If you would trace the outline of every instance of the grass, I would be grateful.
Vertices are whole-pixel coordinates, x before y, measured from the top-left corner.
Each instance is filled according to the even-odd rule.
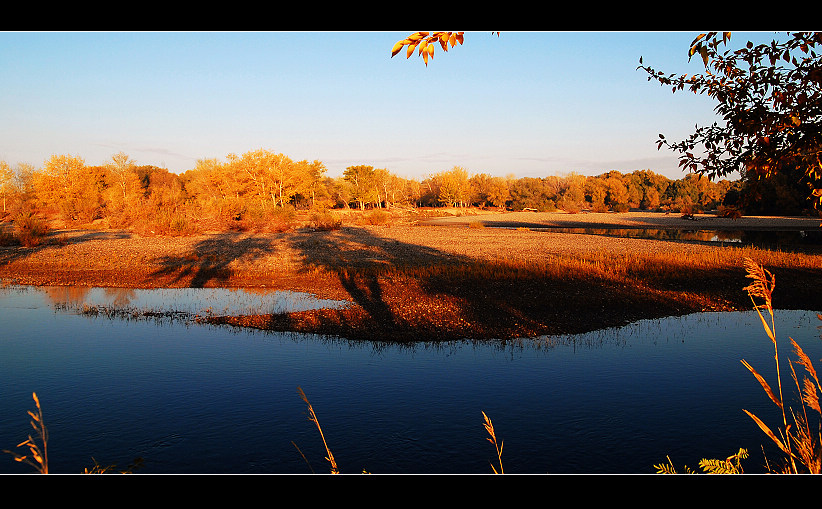
[[[821,414],[819,396],[822,387],[812,362],[799,345],[790,338],[796,360],[788,360],[789,371],[802,406],[796,411],[786,404],[782,376],[782,366],[774,319],[773,293],[776,286],[774,274],[749,257],[744,262],[748,278],[753,281],[745,288],[761,321],[766,334],[773,345],[777,386],[775,390],[756,369],[742,358],[741,363],[752,373],[772,402],[780,409],[782,421],[776,432],[756,415],[747,410],[743,410],[784,455],[773,463],[766,458],[769,473],[796,474],[806,473],[817,474],[822,473],[822,426],[819,419]],[[738,453],[723,460],[702,459],[699,464],[705,473],[744,473],[740,461],[748,457],[747,449],[740,449]],[[678,473],[669,457],[668,464],[654,465],[658,473]],[[801,382],[793,365],[804,367],[805,375]],[[691,473],[687,465],[684,472]],[[822,321],[822,313],[817,317]]]
[[[311,404],[302,389],[298,386],[298,392],[305,403],[306,403],[309,414],[309,420],[315,424],[319,432],[325,448],[327,456],[325,458],[330,464],[330,474],[339,474],[340,472],[333,455],[329,448],[324,435],[318,419]],[[304,454],[302,458],[305,458]]]
[[[775,282],[775,276],[749,258],[745,260],[748,276],[753,282],[746,288],[766,332],[773,345],[777,383],[777,389],[773,390],[762,375],[743,359],[742,363],[753,374],[773,403],[781,410],[782,420],[782,427],[779,431],[779,436],[764,422],[751,412],[744,410],[785,455],[781,462],[771,470],[782,473],[822,473],[822,433],[818,419],[820,412],[819,391],[822,391],[817,374],[810,359],[796,342],[790,338],[796,360],[788,362],[792,379],[803,406],[798,411],[786,406],[780,364],[780,355],[774,322],[772,299]],[[794,364],[803,367],[806,374],[801,383],[794,368]],[[816,416],[816,426],[812,426],[810,415]]]
[[[43,415],[39,400],[35,392],[32,394],[36,408],[36,412],[28,411],[28,414],[31,418],[31,425],[35,432],[36,439],[29,435],[26,440],[16,446],[19,448],[25,446],[28,450],[28,454],[20,454],[6,450],[3,451],[14,456],[15,461],[28,464],[35,468],[35,470],[42,474],[49,474],[47,449],[48,447],[48,432],[43,419]]]

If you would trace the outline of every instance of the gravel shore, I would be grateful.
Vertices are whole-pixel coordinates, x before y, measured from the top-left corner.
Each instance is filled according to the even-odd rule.
[[[223,322],[237,325],[371,338],[382,337],[514,337],[548,333],[578,332],[638,319],[682,314],[704,309],[728,310],[750,308],[750,302],[741,290],[746,281],[740,268],[727,275],[723,270],[665,283],[665,287],[630,288],[606,281],[581,284],[559,277],[548,280],[514,276],[492,281],[479,281],[469,274],[462,281],[453,276],[414,277],[382,270],[399,267],[420,270],[446,266],[457,267],[482,261],[536,264],[562,256],[586,256],[592,253],[634,257],[682,254],[685,258],[712,253],[725,248],[701,242],[682,242],[538,231],[539,227],[693,228],[695,224],[716,229],[819,229],[818,218],[744,218],[733,220],[697,215],[694,221],[671,214],[575,214],[526,212],[470,215],[429,219],[417,225],[345,226],[337,230],[319,231],[305,228],[283,233],[224,232],[181,237],[142,237],[128,231],[65,230],[52,232],[39,247],[27,248],[16,246],[0,247],[0,279],[6,283],[122,287],[259,287],[305,291],[323,298],[344,299],[353,304],[345,310],[331,310],[276,317],[223,317]],[[812,268],[783,269],[779,279],[783,288],[800,289],[795,300],[813,306],[822,306],[813,296],[822,283],[822,253],[804,255]],[[480,220],[484,226],[506,226],[510,228],[477,227]],[[563,307],[545,305],[563,301]]]

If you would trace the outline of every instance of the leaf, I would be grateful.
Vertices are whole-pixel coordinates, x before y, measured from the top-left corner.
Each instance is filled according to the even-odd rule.
[[[759,373],[748,363],[743,359],[741,361],[750,372],[755,376],[771,400],[781,409],[783,408],[782,402],[778,399],[772,390],[769,385]]]
[[[396,43],[392,49],[391,56],[393,57],[403,48],[405,44],[405,40],[401,40]]]
[[[778,439],[765,423],[760,420],[760,419],[750,412],[744,409],[742,410],[751,417],[757,424],[763,432],[770,437],[779,448],[784,452],[789,455],[791,454],[784,444]]]
[[[422,55],[425,51],[428,44],[428,41],[426,40],[422,40],[419,45],[419,51],[418,55]]]

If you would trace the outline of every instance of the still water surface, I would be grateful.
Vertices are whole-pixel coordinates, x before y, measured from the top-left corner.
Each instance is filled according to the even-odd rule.
[[[744,463],[747,472],[758,472],[766,439],[742,408],[777,426],[777,411],[739,360],[744,358],[773,382],[773,350],[755,313],[707,313],[645,322],[581,335],[502,343],[455,342],[398,346],[303,335],[259,332],[193,324],[184,319],[112,319],[77,311],[114,302],[126,308],[154,309],[156,298],[179,309],[200,300],[186,309],[193,314],[231,304],[297,307],[315,305],[307,295],[280,294],[266,297],[216,290],[145,292],[9,287],[0,290],[0,449],[12,449],[31,432],[26,412],[35,408],[30,394],[37,391],[50,434],[49,456],[52,473],[78,473],[97,462],[125,467],[135,456],[144,458],[142,473],[328,473],[322,442],[296,389],[302,387],[314,407],[334,456],[344,473],[490,473],[495,454],[482,425],[482,410],[492,419],[499,439],[504,440],[503,463],[506,473],[649,473],[669,455],[676,466],[696,467],[701,457],[723,458],[746,446],[753,456]],[[822,357],[818,311],[777,311],[777,334],[796,339],[815,362]],[[0,473],[31,472],[8,455],[0,457]]]

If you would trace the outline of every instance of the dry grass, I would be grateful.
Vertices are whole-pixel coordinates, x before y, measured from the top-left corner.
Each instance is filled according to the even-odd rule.
[[[783,386],[780,354],[774,319],[773,297],[776,281],[774,274],[750,258],[745,258],[744,264],[750,284],[744,288],[748,295],[767,335],[773,346],[777,386],[773,389],[763,375],[742,358],[742,363],[754,376],[772,402],[780,409],[782,420],[780,428],[775,431],[756,415],[747,410],[743,410],[778,448],[784,456],[773,465],[768,461],[768,472],[789,474],[808,473],[817,474],[822,473],[822,428],[820,424],[820,407],[819,394],[822,389],[817,373],[810,359],[796,342],[790,338],[796,360],[788,362],[792,380],[802,405],[798,411],[786,406]],[[707,473],[743,473],[741,459],[748,458],[747,450],[741,448],[738,453],[723,460],[702,459],[699,466]],[[655,465],[657,472],[668,474],[677,472],[669,457],[667,464]],[[800,381],[793,364],[803,367],[807,375]],[[691,469],[685,468],[686,473],[691,473]],[[822,321],[822,313],[817,317]]]
[[[28,454],[18,454],[11,451],[5,450],[3,451],[14,456],[15,461],[28,464],[35,468],[35,470],[42,474],[48,474],[49,470],[48,465],[48,456],[47,452],[48,444],[48,432],[43,419],[43,415],[39,400],[35,392],[32,394],[36,407],[36,413],[28,410],[28,414],[32,419],[30,423],[35,432],[36,438],[29,435],[25,441],[17,445],[17,449],[24,446],[28,449]]]
[[[309,415],[309,420],[315,424],[320,434],[327,455],[325,458],[330,464],[330,474],[339,474],[340,472],[333,455],[329,448],[318,419],[311,404],[301,387],[296,388],[301,398],[306,403]]]
[[[504,471],[501,458],[503,447],[503,441],[497,441],[495,430],[491,418],[490,420],[483,410],[482,414],[484,420],[483,425],[486,431],[489,435],[488,441],[494,445],[499,465],[499,471],[492,463],[491,467],[495,474],[504,474]]]
[[[797,360],[789,363],[790,371],[797,393],[801,396],[802,406],[798,411],[786,406],[784,397],[778,344],[773,315],[773,291],[775,287],[775,276],[753,260],[746,259],[745,264],[751,284],[745,288],[748,293],[761,320],[764,329],[774,347],[774,356],[777,381],[777,387],[774,391],[761,374],[743,359],[742,362],[756,378],[773,403],[780,409],[782,416],[782,427],[777,435],[768,425],[748,410],[744,410],[785,455],[784,461],[771,469],[776,473],[822,473],[822,433],[818,419],[820,412],[819,393],[821,389],[819,379],[811,361],[798,344],[790,338]],[[801,384],[794,368],[794,364],[802,366],[807,374]],[[809,411],[815,412],[816,426],[812,426]],[[761,312],[764,310],[769,319]]]

